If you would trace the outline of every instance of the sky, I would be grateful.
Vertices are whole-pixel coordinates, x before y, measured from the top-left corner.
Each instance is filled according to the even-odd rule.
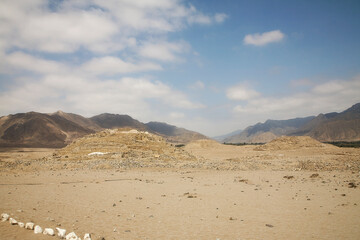
[[[99,0],[0,0],[0,116],[31,111],[50,113],[60,110],[89,117],[102,113],[127,114],[142,122],[157,121],[164,122],[212,136],[222,135],[270,119],[280,120],[345,110],[354,104],[360,102],[360,0],[273,1],[269,0]]]

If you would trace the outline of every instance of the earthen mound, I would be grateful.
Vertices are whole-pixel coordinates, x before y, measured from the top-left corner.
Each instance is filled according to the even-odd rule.
[[[108,159],[117,160],[165,160],[195,160],[196,158],[185,151],[166,142],[162,137],[146,132],[138,131],[136,130],[124,131],[120,129],[108,129],[103,131],[78,139],[64,148],[59,150],[55,153],[54,157],[69,160],[84,160],[99,159],[104,160]]]
[[[256,147],[255,150],[293,150],[305,148],[326,148],[331,147],[327,144],[325,144],[318,141],[308,136],[284,136],[277,138],[266,144],[261,146]]]

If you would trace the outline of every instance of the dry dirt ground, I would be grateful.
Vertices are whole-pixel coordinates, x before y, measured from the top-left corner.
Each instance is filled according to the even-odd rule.
[[[198,159],[186,160],[141,159],[136,165],[132,160],[96,157],[80,161],[73,159],[70,151],[66,152],[68,158],[58,157],[62,150],[26,149],[14,149],[0,152],[0,212],[6,212],[16,219],[23,222],[32,221],[41,226],[54,228],[58,226],[77,233],[81,237],[88,232],[92,233],[93,239],[276,239],[360,239],[360,178],[359,174],[360,153],[359,149],[342,149],[313,142],[304,139],[296,143],[281,145],[282,141],[264,146],[224,146],[211,141],[198,141],[185,147],[186,151],[196,156]],[[7,222],[0,222],[0,239],[50,239],[55,237],[36,235],[31,231],[12,226]]]

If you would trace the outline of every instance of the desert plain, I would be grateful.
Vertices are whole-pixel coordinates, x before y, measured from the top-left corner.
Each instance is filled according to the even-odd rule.
[[[360,149],[340,148],[318,142],[308,137],[286,137],[275,140],[265,145],[237,146],[223,145],[211,140],[201,140],[182,146],[174,146],[151,134],[138,132],[126,133],[105,131],[76,141],[63,149],[2,149],[0,153],[0,213],[7,213],[17,220],[25,223],[31,221],[43,227],[60,227],[75,233],[82,238],[85,233],[91,233],[93,239],[282,239],[360,239]],[[55,237],[38,234],[7,222],[0,222],[0,239],[51,239]]]

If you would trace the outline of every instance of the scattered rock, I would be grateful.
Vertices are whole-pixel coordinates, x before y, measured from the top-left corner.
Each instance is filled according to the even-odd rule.
[[[27,222],[25,225],[25,228],[30,230],[34,230],[34,228],[35,224],[31,222]]]
[[[273,225],[269,224],[265,224],[265,226],[272,228],[275,227]]]
[[[2,213],[1,216],[1,221],[4,222],[8,220],[10,216],[6,213]]]
[[[43,232],[42,228],[38,225],[36,225],[34,229],[34,233],[37,234],[42,233]]]
[[[17,225],[18,223],[14,218],[10,218],[9,221],[11,225]]]
[[[88,233],[87,232],[84,236],[83,240],[91,240],[91,235]]]
[[[54,230],[51,228],[45,228],[43,232],[44,235],[47,235],[54,236],[55,234]]]
[[[354,182],[350,182],[349,184],[348,182],[348,187],[351,188],[356,188],[357,186]]]
[[[293,179],[295,177],[293,176],[285,176],[282,178],[289,179]]]
[[[18,222],[19,227],[24,228],[25,226],[26,225],[22,222]]]
[[[63,229],[56,227],[57,232],[58,230],[57,236],[61,238],[65,238],[66,234],[66,230],[64,229]]]
[[[315,178],[319,177],[319,174],[317,173],[315,173],[311,175],[310,178]]]
[[[78,237],[77,236],[74,232],[72,232],[67,235],[66,236],[66,240],[82,240]]]

